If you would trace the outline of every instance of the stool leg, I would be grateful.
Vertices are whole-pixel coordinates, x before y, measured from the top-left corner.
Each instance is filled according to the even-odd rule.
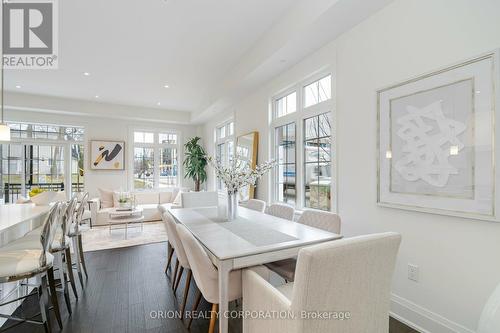
[[[40,286],[38,289],[38,293],[40,309],[43,325],[46,332],[52,332],[52,330],[50,322],[49,312],[48,293],[47,278],[45,274],[45,273],[40,276],[41,281]]]
[[[69,247],[65,249],[65,259],[67,267],[67,271],[70,282],[75,298],[78,299],[78,295],[76,289],[75,279],[74,277],[72,264],[71,255]]]
[[[53,268],[52,267],[47,270],[47,275],[49,288],[50,290],[51,302],[53,306],[56,318],[59,326],[62,331],[62,327],[63,328],[58,301],[56,288],[55,283]]]
[[[58,252],[54,254],[55,260],[55,264],[58,269],[60,277],[61,286],[65,300],[66,305],[68,310],[68,312],[70,315],[72,314],[71,305],[69,297],[68,285],[66,284],[68,283],[67,278],[67,268],[64,266],[62,257],[63,253],[62,252]]]
[[[75,255],[75,263],[78,275],[82,289],[84,288],[83,281],[82,269],[80,259],[79,248],[77,242],[76,237],[72,237],[72,242],[73,248]]]
[[[82,236],[81,234],[78,234],[77,239],[77,241],[79,249],[79,254],[80,262],[82,266],[82,267],[87,280],[88,279],[88,275],[85,260],[84,253],[83,249]]]

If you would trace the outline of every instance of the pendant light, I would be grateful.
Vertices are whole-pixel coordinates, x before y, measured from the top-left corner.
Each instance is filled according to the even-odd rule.
[[[4,122],[4,74],[3,57],[3,53],[2,51],[0,60],[1,66],[1,82],[0,87],[1,91],[0,120],[0,142],[3,141],[10,141],[11,139],[10,127]],[[3,3],[2,1],[2,5],[3,7]]]

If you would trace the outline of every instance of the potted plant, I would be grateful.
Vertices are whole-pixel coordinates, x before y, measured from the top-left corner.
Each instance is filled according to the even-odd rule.
[[[195,191],[200,191],[201,184],[207,180],[206,166],[208,162],[206,156],[205,152],[202,146],[198,143],[201,138],[199,137],[195,137],[191,139],[184,145],[185,149],[185,158],[183,164],[185,168],[185,178],[190,178],[194,180],[195,186]]]

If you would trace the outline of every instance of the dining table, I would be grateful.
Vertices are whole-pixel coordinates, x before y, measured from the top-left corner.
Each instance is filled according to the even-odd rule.
[[[319,229],[242,207],[238,207],[238,216],[231,221],[227,221],[219,207],[202,207],[200,208],[186,208],[170,209],[169,211],[177,223],[184,225],[203,246],[212,262],[218,269],[219,303],[219,333],[228,333],[228,318],[229,310],[228,289],[229,273],[233,270],[241,269],[284,259],[295,257],[302,248],[317,244],[337,240],[343,236]]]
[[[27,233],[33,230],[41,225],[50,208],[49,206],[38,206],[32,203],[25,204],[4,204],[0,205],[0,247],[2,247],[13,241],[22,237]]]

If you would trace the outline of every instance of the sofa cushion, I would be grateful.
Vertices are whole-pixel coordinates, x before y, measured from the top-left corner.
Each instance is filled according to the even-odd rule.
[[[113,194],[114,192],[110,190],[106,190],[104,189],[98,188],[99,194],[100,194],[101,208],[107,208],[114,207],[113,198]]]
[[[167,191],[163,192],[163,191],[159,193],[159,204],[169,203],[172,202],[175,197],[173,196],[173,192],[171,191]]]
[[[142,204],[137,206],[138,208],[142,208],[143,210],[144,221],[156,221],[161,220],[160,212],[159,212],[158,208],[158,204]]]
[[[156,208],[159,202],[159,192],[137,192],[135,193],[136,203],[137,205],[146,204],[154,204]]]

